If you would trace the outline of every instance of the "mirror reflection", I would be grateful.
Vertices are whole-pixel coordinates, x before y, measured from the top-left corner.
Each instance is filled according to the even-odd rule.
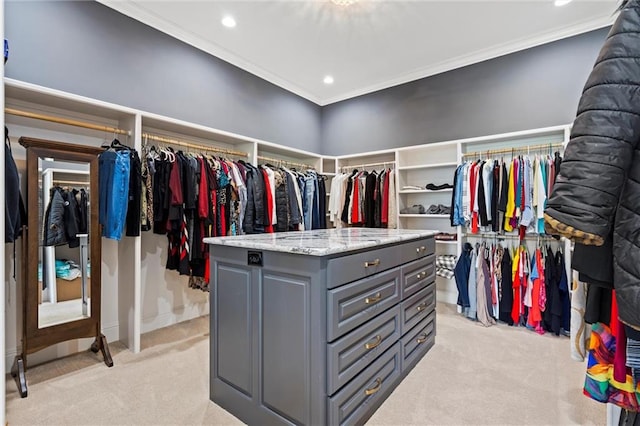
[[[51,158],[38,158],[39,192],[39,247],[38,278],[40,290],[38,304],[38,327],[42,328],[67,322],[90,317],[90,294],[91,264],[89,244],[90,232],[90,201],[89,180],[90,164],[70,161],[62,161]]]

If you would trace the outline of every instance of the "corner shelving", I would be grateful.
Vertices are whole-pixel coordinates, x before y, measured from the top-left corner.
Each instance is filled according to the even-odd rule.
[[[401,190],[400,189],[399,194],[413,194],[434,193],[438,193],[451,192],[454,190],[451,188],[445,188],[447,189],[437,190],[429,190],[425,189],[419,190]]]
[[[449,245],[457,245],[458,241],[456,240],[449,241],[447,240],[436,240],[436,244]]]
[[[166,237],[144,232],[139,237],[123,237],[120,242],[102,239],[103,302],[102,320],[103,332],[109,341],[122,341],[133,353],[141,350],[140,337],[143,333],[197,316],[209,314],[208,295],[190,290],[183,278],[165,270],[166,248]],[[32,84],[4,78],[6,107],[50,115],[71,120],[80,120],[106,128],[126,129],[126,135],[119,138],[122,143],[140,151],[145,133],[161,138],[235,151],[254,164],[260,162],[260,156],[274,158],[284,163],[289,161],[308,166],[327,176],[327,185],[338,170],[337,158],[300,150],[148,112],[96,100]],[[7,114],[4,120],[14,141],[21,135],[98,146],[113,140],[114,134],[108,131],[89,130],[64,124],[55,124]],[[61,344],[52,351],[45,350],[33,356],[33,362],[37,363],[76,352],[79,348],[74,344]],[[20,324],[11,319],[4,328],[9,331],[7,342],[19,342]],[[7,318],[18,318],[15,302],[21,299],[11,292],[7,309]],[[24,149],[14,142],[14,154],[20,170],[24,169]],[[12,344],[5,355],[5,363],[9,364],[19,349]],[[18,250],[16,263],[20,263],[20,254]]]
[[[430,218],[447,219],[451,217],[447,214],[399,214],[399,217],[414,218]]]
[[[442,168],[453,167],[457,166],[457,161],[452,161],[454,162],[448,162],[429,164],[409,166],[400,166],[399,165],[398,170],[418,170],[434,168]]]

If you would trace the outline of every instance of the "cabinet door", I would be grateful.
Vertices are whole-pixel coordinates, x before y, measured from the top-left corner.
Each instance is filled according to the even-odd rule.
[[[310,314],[310,278],[295,276],[278,272],[263,271],[260,290],[261,298],[260,302],[262,342],[261,376],[262,404],[269,410],[295,424],[310,424],[309,404],[311,359]]]
[[[215,348],[212,348],[212,354],[216,355],[214,362],[214,376],[225,382],[247,396],[251,397],[252,381],[252,362],[254,351],[252,343],[252,325],[253,319],[251,291],[251,269],[227,264],[218,263],[216,268],[217,278],[214,290],[215,311],[216,321],[211,321],[215,328],[211,330],[211,338],[215,340]]]

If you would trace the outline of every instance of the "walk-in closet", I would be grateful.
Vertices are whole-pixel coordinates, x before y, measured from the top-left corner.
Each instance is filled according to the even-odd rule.
[[[638,0],[505,2],[381,2],[358,0],[213,2],[65,1],[2,2],[5,63],[2,73],[5,134],[4,177],[3,315],[0,371],[5,372],[0,421],[9,424],[446,424],[636,424],[640,396],[636,321],[635,220],[637,213],[633,162],[638,156],[638,108],[626,99],[637,87],[640,4]]]

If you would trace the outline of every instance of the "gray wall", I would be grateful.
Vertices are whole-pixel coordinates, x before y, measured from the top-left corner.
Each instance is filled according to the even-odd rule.
[[[93,1],[68,2],[64,1],[5,1],[5,36],[10,42],[10,58],[5,67],[7,77],[147,111],[314,152],[320,152],[321,114],[319,106],[255,76]]]
[[[608,29],[602,29],[451,71],[323,107],[322,154],[340,155],[426,143],[495,134],[570,123],[575,116],[580,94],[606,36]]]
[[[44,1],[6,1],[5,6],[5,31],[10,43],[10,57],[4,72],[9,77],[258,138],[283,145],[325,154],[338,155],[500,133],[569,123],[573,120],[582,88],[608,30],[603,29],[412,82],[327,106],[322,108],[285,90],[95,2]]]

